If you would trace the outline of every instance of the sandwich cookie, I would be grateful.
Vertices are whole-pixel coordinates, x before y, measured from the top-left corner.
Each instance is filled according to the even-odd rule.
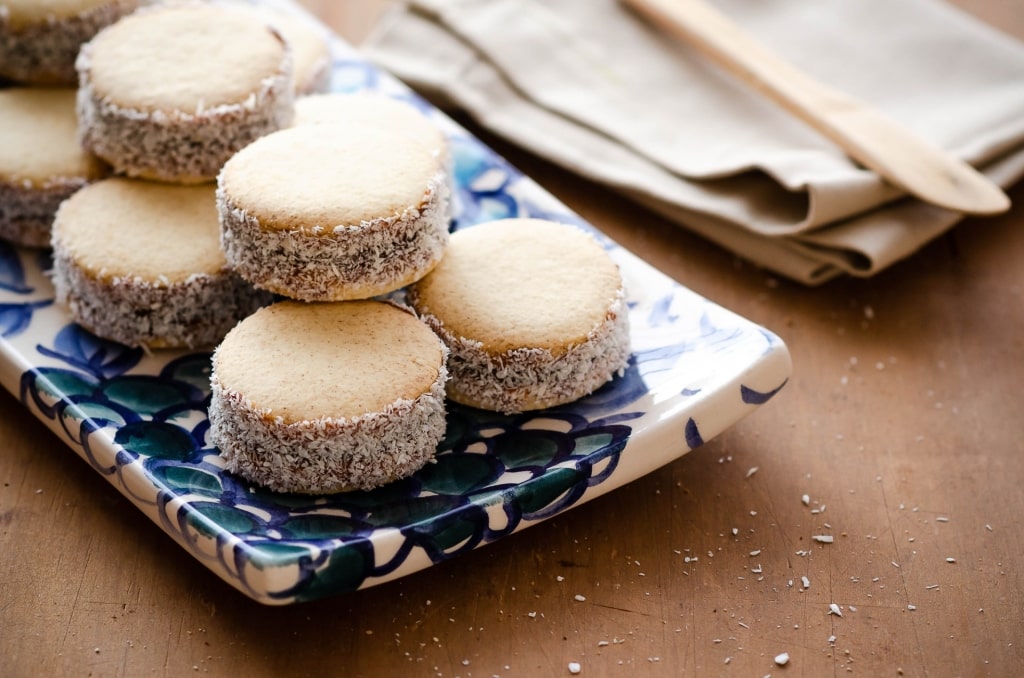
[[[83,46],[76,64],[80,80],[78,107],[80,137],[83,145],[129,176],[179,183],[194,183],[213,180],[227,158],[260,136],[289,125],[293,114],[292,57],[289,47],[260,11],[246,6],[182,2],[143,8],[104,30]]]
[[[433,458],[446,429],[444,395],[447,350],[434,333],[410,312],[384,301],[356,301],[324,304],[283,301],[261,309],[234,327],[215,352],[211,377],[210,440],[219,447],[227,470],[270,490],[311,494],[332,493],[352,489],[372,489],[413,473]]]
[[[507,413],[553,407],[587,395],[624,370],[630,355],[628,316],[620,270],[592,236],[572,226],[536,219],[507,219],[479,225],[453,233],[445,258],[429,275],[409,288],[406,299],[450,348],[448,397],[457,403]]]
[[[363,127],[338,123],[298,126],[263,137],[230,158],[218,178],[217,199],[221,222],[221,242],[230,265],[255,286],[295,299],[307,301],[336,301],[368,298],[394,291],[422,277],[440,261],[449,238],[450,207],[447,177],[437,146],[381,125]]]
[[[135,10],[145,0],[0,0],[0,79],[6,78],[12,81],[39,85],[72,86],[78,84],[74,62],[82,44],[90,39],[101,29]]]
[[[67,306],[73,319],[95,335],[128,345],[157,348],[214,347],[239,320],[271,301],[271,295],[255,290],[227,267],[220,246],[213,185],[180,186],[115,177],[92,184],[65,201],[58,210],[53,229],[53,279],[57,301]]]
[[[20,245],[38,247],[48,246],[54,214],[62,201],[87,184],[108,175],[109,167],[81,148],[76,140],[75,91],[69,88],[0,88],[0,237]]]

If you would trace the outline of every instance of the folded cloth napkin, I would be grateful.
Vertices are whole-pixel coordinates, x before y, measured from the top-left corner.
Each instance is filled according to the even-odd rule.
[[[412,0],[398,6],[363,44],[363,54],[442,105],[462,108],[485,127],[588,178],[615,188],[676,222],[769,269],[811,285],[844,273],[866,277],[911,254],[963,217],[909,197],[850,160],[828,140],[688,47],[670,39],[614,0]],[[716,7],[767,46],[811,76],[864,101],[974,165],[1005,188],[1024,175],[1024,45],[939,0],[712,0]]]

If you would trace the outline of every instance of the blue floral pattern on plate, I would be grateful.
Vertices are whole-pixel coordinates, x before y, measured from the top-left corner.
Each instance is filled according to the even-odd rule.
[[[554,409],[509,416],[449,404],[448,431],[434,462],[410,478],[373,491],[314,497],[269,493],[223,471],[217,449],[207,444],[210,353],[158,352],[152,355],[97,338],[71,322],[63,309],[53,305],[46,254],[0,244],[0,374],[6,387],[141,510],[212,571],[251,598],[267,604],[287,604],[342,593],[397,578],[491,542],[622,485],[682,456],[768,400],[789,378],[788,350],[776,336],[678,285],[595,231],[623,272],[626,281],[634,351],[626,372],[589,397]],[[589,226],[521,173],[387,75],[360,60],[351,49],[332,36],[335,91],[375,89],[412,101],[440,123],[451,139],[455,178],[453,230],[496,218],[536,216]]]

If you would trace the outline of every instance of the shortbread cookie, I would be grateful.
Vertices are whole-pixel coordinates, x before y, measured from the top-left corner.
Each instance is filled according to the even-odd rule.
[[[272,490],[313,494],[333,493],[350,489],[372,489],[413,473],[432,459],[446,429],[444,395],[447,350],[430,329],[405,309],[381,301],[357,301],[322,304],[284,301],[262,309],[235,326],[214,353],[211,379],[210,440],[220,448],[227,470]]]
[[[53,278],[57,301],[68,306],[73,319],[96,335],[134,347],[214,347],[239,320],[272,300],[271,295],[254,289],[228,268],[219,247],[214,185],[180,186],[116,177],[94,183],[69,198],[59,209],[53,227]]]
[[[52,220],[60,203],[83,186],[108,174],[109,168],[78,145],[76,138],[75,93],[73,89],[12,88],[0,90],[0,237],[25,246],[41,247],[49,245]]]
[[[574,227],[542,220],[508,219],[471,227],[453,234],[446,256],[432,273],[408,289],[407,300],[450,348],[448,398],[469,406],[509,413],[561,405],[587,395],[624,370],[630,355],[628,318],[621,277],[616,265],[592,236]]]
[[[230,159],[219,176],[217,196],[221,222],[221,241],[230,265],[255,286],[295,299],[310,301],[333,301],[369,298],[396,290],[422,277],[439,262],[447,245],[450,213],[447,177],[435,148],[382,126],[362,128],[339,124],[297,126],[262,137]]]
[[[294,92],[298,97],[328,91],[331,79],[331,56],[328,42],[323,32],[319,30],[309,21],[304,20],[289,12],[268,10],[267,15],[272,26],[278,30],[292,49],[294,68]]]
[[[183,183],[213,180],[227,158],[257,138],[291,123],[293,113],[291,50],[277,31],[271,28],[262,13],[248,6],[186,2],[155,6],[141,10],[105,29],[82,48],[76,64],[80,78],[78,109],[81,143],[128,176]]]
[[[90,39],[101,29],[135,10],[145,0],[0,0],[0,79],[6,78],[16,82],[63,86],[77,85],[77,76],[74,64],[81,45]]]

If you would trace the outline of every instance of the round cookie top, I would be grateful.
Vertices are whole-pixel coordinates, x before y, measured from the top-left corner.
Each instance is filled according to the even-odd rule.
[[[74,89],[11,88],[0,90],[0,181],[22,184],[37,188],[68,180],[95,179],[106,175],[106,168],[98,159],[82,149],[77,140],[77,124]]]
[[[158,111],[196,114],[222,106],[242,103],[262,88],[264,82],[280,71],[287,52],[285,43],[257,10],[243,6],[185,3],[160,5],[135,12],[101,31],[87,46],[79,57],[78,70],[87,70],[91,84],[99,98],[109,100],[119,106],[147,112]]]
[[[587,339],[588,335],[605,320],[609,309],[623,286],[617,266],[592,236],[572,226],[538,219],[508,219],[486,223],[453,233],[444,258],[430,274],[413,285],[411,298],[418,312],[434,315],[453,336],[481,342],[483,350],[494,355],[521,348],[547,349],[557,356]]]
[[[411,104],[378,93],[329,93],[299,98],[295,104],[295,115],[293,125],[333,123],[362,127],[373,125],[385,127],[395,133],[405,134],[436,149],[443,149],[446,144],[445,136],[439,127]]]
[[[16,29],[29,25],[62,20],[79,15],[102,6],[114,4],[114,0],[1,0],[0,5],[0,14],[6,8],[9,24]]]
[[[196,274],[214,275],[222,272],[227,265],[219,244],[219,226],[213,185],[172,185],[117,177],[103,180],[81,189],[62,204],[54,221],[54,237],[82,268],[103,281],[125,276],[137,277],[156,283],[181,283]]]
[[[241,393],[255,409],[264,410],[266,419],[280,418],[286,423],[325,419],[347,419],[383,411],[400,400],[410,401],[428,392],[437,379],[445,359],[443,346],[437,336],[411,313],[383,301],[361,301],[314,303],[283,301],[263,308],[239,323],[226,337],[214,355],[214,371],[223,388]]]
[[[357,127],[341,124],[306,125],[281,130],[262,137],[240,151],[225,164],[218,179],[219,185],[231,204],[259,220],[261,228],[268,231],[300,229],[331,232],[337,226],[357,227],[366,222],[398,217],[407,210],[420,208],[425,200],[428,187],[436,176],[443,171],[439,154],[428,145],[394,133],[387,126]]]

